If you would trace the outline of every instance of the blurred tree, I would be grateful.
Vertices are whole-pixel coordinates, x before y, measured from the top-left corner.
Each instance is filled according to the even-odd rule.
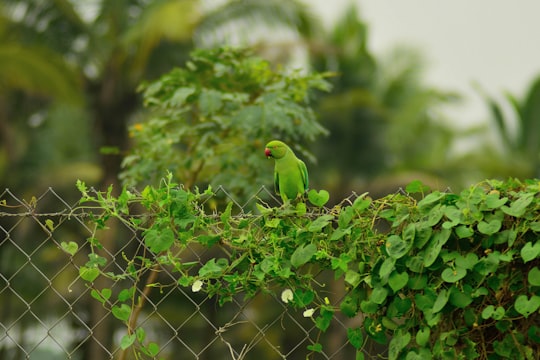
[[[46,154],[35,152],[33,159],[26,156],[31,150],[33,142],[26,135],[23,129],[39,125],[46,115],[37,113],[46,105],[52,104],[56,106],[60,104],[68,105],[72,107],[82,102],[81,83],[76,71],[64,61],[61,55],[43,46],[35,44],[25,44],[17,41],[17,36],[21,34],[17,25],[7,17],[0,15],[0,183],[10,186],[16,184],[21,185],[29,183],[29,176],[20,177],[16,175],[16,169],[26,162],[31,161],[37,164],[46,161]]]
[[[52,51],[56,51],[63,60],[74,65],[83,79],[85,93],[94,135],[87,133],[79,136],[94,139],[94,149],[103,148],[100,164],[103,174],[101,183],[105,185],[117,183],[117,175],[120,169],[121,155],[128,148],[127,123],[139,107],[140,101],[135,89],[141,80],[155,77],[169,70],[175,64],[183,63],[195,43],[200,46],[212,45],[212,41],[223,41],[217,35],[223,28],[230,32],[259,28],[263,25],[291,29],[307,37],[314,33],[315,19],[300,2],[285,0],[262,1],[254,0],[230,0],[213,7],[204,6],[201,0],[164,0],[151,2],[143,0],[124,0],[99,2],[59,0],[53,1],[27,0],[5,0],[0,10],[18,26],[17,42],[30,45],[38,43]],[[40,60],[53,58],[39,56]]]
[[[508,177],[529,178],[540,177],[540,75],[531,84],[522,100],[509,93],[505,95],[506,103],[497,100],[479,88],[479,90],[490,110],[490,119],[494,126],[500,145],[487,145],[487,150],[481,154],[489,154],[489,158],[480,155],[477,160],[482,166],[484,173],[492,177]],[[504,110],[509,108],[509,112]]]
[[[319,71],[331,70],[339,74],[333,80],[333,92],[322,98],[319,108],[322,124],[329,129],[330,136],[318,142],[315,153],[320,162],[318,175],[325,178],[326,185],[333,193],[345,196],[353,189],[383,175],[406,170],[413,170],[427,174],[448,176],[452,173],[444,169],[443,165],[449,155],[450,144],[454,134],[450,127],[442,122],[439,108],[455,99],[455,95],[427,87],[421,83],[421,58],[411,49],[397,49],[388,58],[376,59],[368,48],[368,26],[359,18],[356,6],[351,6],[323,42],[312,47],[312,65]],[[385,180],[380,180],[396,190],[400,183]]]
[[[131,133],[135,141],[133,149],[124,161],[125,169],[121,175],[131,187],[147,183],[157,185],[167,170],[171,171],[182,184],[189,188],[193,186],[222,185],[239,200],[246,200],[258,191],[262,184],[272,184],[272,165],[264,158],[263,149],[265,142],[275,138],[284,140],[305,156],[311,156],[302,148],[302,143],[313,140],[326,132],[318,122],[310,106],[314,90],[324,91],[330,89],[322,74],[309,74],[281,69],[273,70],[269,62],[255,56],[247,49],[218,48],[211,50],[198,50],[193,52],[185,67],[175,69],[158,80],[144,85],[144,102],[152,111],[152,119],[131,127]]]

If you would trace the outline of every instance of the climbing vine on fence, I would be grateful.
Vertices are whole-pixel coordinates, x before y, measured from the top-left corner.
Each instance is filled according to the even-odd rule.
[[[145,251],[126,259],[126,267],[115,272],[102,271],[107,260],[99,255],[100,239],[94,236],[88,239],[93,249],[86,264],[80,268],[80,275],[91,287],[98,275],[116,279],[128,277],[136,284],[142,284],[141,274],[150,269],[156,272],[165,266],[177,275],[177,285],[218,298],[220,305],[231,301],[233,296],[241,294],[248,298],[262,291],[277,297],[293,309],[311,318],[321,333],[327,330],[333,317],[340,313],[348,317],[364,316],[363,325],[346,330],[350,344],[357,349],[357,359],[364,358],[362,350],[368,338],[388,346],[390,359],[496,359],[500,358],[533,359],[540,351],[540,182],[511,180],[505,182],[490,180],[474,185],[458,194],[430,190],[417,181],[409,184],[405,190],[379,199],[372,199],[366,195],[351,198],[330,209],[324,206],[327,200],[326,194],[312,192],[307,206],[270,207],[260,201],[253,213],[237,212],[229,202],[218,213],[209,203],[215,192],[210,188],[201,192],[176,185],[169,174],[159,187],[147,187],[140,193],[123,190],[116,198],[110,192],[92,192],[80,181],[77,186],[82,193],[81,208],[89,208],[96,231],[106,228],[109,219],[115,218],[142,232]],[[115,317],[126,325],[126,335],[122,338],[121,347],[132,351],[139,358],[159,356],[160,343],[147,341],[144,329],[137,324],[137,314],[144,301],[132,288],[123,289],[113,296],[111,289],[92,289],[92,296],[110,310]],[[334,278],[343,280],[346,294],[340,303],[331,303],[314,277],[321,270],[333,272]],[[222,247],[227,256],[212,258],[203,264],[183,261],[182,250],[194,243],[204,247]],[[73,254],[78,250],[75,243],[62,243],[66,252]],[[317,343],[307,346],[311,352],[322,351],[322,345]],[[146,281],[144,289],[168,285]]]

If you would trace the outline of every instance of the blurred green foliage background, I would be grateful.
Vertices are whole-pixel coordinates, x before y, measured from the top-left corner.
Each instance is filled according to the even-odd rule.
[[[204,1],[73,1],[5,0],[0,9],[0,185],[29,192],[48,186],[70,192],[76,179],[81,178],[100,187],[117,183],[122,161],[131,147],[128,126],[146,121],[149,115],[136,88],[141,82],[154,80],[176,67],[184,66],[192,50],[226,44],[248,46],[276,67],[292,68],[302,64],[303,70],[334,73],[331,92],[319,94],[311,104],[321,125],[328,130],[328,135],[310,139],[296,145],[315,154],[308,161],[314,187],[328,189],[336,200],[352,191],[369,191],[378,196],[393,191],[416,177],[438,188],[452,187],[456,191],[470,183],[488,177],[532,177],[538,175],[538,119],[540,111],[540,81],[536,78],[522,100],[508,94],[508,104],[501,104],[484,94],[486,108],[491,109],[491,129],[482,126],[464,131],[452,126],[456,119],[449,118],[443,110],[460,101],[460,94],[426,85],[422,80],[423,56],[413,48],[401,47],[383,58],[374,57],[369,45],[369,23],[359,17],[357,9],[352,5],[331,29],[325,29],[309,7],[299,1],[273,0],[222,1],[211,6]],[[259,154],[268,138],[250,138]],[[515,110],[516,116],[505,116],[500,106],[510,106]],[[464,151],[455,151],[456,144],[473,143]],[[487,133],[496,129],[498,137],[495,142]],[[267,185],[271,182],[269,165],[267,182],[255,179]]]

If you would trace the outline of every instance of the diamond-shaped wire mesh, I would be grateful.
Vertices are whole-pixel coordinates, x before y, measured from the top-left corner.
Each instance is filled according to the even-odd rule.
[[[0,359],[14,360],[23,359],[47,360],[64,359],[90,360],[118,358],[121,351],[119,343],[126,330],[119,321],[91,296],[91,290],[79,274],[79,268],[87,262],[90,249],[87,239],[93,234],[87,223],[88,214],[77,210],[77,202],[71,205],[49,187],[41,196],[23,200],[6,188],[0,195]],[[305,359],[308,353],[307,346],[319,342],[324,344],[324,352],[310,355],[312,359],[350,359],[355,357],[354,348],[347,342],[346,327],[362,325],[360,316],[354,319],[335,318],[326,333],[321,335],[312,320],[285,305],[280,299],[261,293],[248,300],[239,295],[223,306],[201,293],[193,293],[178,285],[145,291],[129,280],[114,281],[98,277],[94,288],[111,288],[116,295],[123,289],[136,287],[137,295],[146,300],[138,320],[139,325],[144,327],[149,338],[158,339],[161,349],[158,357],[165,359]],[[121,222],[109,224],[114,230],[114,239],[107,240],[105,233],[101,253],[108,261],[103,271],[116,271],[125,267],[124,253],[133,253],[142,247],[141,235]],[[220,187],[215,195],[233,202],[238,213],[242,214],[262,197],[278,202],[264,186],[243,204],[236,201],[225,189]],[[329,284],[329,297],[337,304],[343,295],[338,289],[343,288],[342,284],[333,284],[328,274],[320,273],[317,280]],[[188,248],[188,256],[202,264],[218,250]],[[176,283],[175,274],[162,267],[158,275],[164,283]],[[72,257],[62,249],[61,243],[78,243],[78,251]],[[369,359],[385,353],[384,349],[375,347],[365,358]]]

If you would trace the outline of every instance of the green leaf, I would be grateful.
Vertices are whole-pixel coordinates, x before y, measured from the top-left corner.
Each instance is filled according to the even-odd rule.
[[[506,206],[501,207],[502,211],[511,216],[518,218],[522,217],[527,209],[527,208],[531,203],[535,195],[531,193],[526,193],[510,204],[510,207]]]
[[[376,304],[382,304],[386,299],[388,294],[388,290],[386,288],[382,287],[377,287],[375,288],[374,288],[369,298],[370,301]]]
[[[132,346],[136,339],[136,334],[127,335],[127,334],[122,337],[120,343],[120,348],[121,346],[122,350],[125,350],[131,346]]]
[[[400,353],[409,343],[411,339],[411,333],[398,331],[393,336],[389,344],[389,351],[388,355],[390,360],[397,360]]]
[[[334,218],[332,215],[326,214],[319,217],[309,224],[308,229],[308,231],[313,232],[319,232],[331,222]]]
[[[443,216],[445,212],[446,206],[441,204],[436,204],[430,211],[426,223],[431,227],[435,226],[438,222],[439,223]]]
[[[445,289],[444,289],[439,292],[432,309],[433,313],[437,313],[437,312],[441,311],[448,302],[450,296],[450,292]]]
[[[320,314],[315,320],[315,324],[317,328],[324,332],[327,330],[330,325],[334,312],[331,310],[324,307],[322,308],[321,309]]]
[[[363,314],[375,314],[379,309],[379,305],[371,301],[363,300],[360,304],[360,308]]]
[[[149,356],[154,357],[158,354],[160,350],[160,346],[156,343],[154,342],[150,342],[146,347],[147,352]]]
[[[456,266],[455,268],[447,268],[442,272],[441,277],[445,282],[454,283],[460,280],[466,276],[467,272],[465,269]]]
[[[347,328],[347,335],[348,339],[352,346],[356,349],[361,349],[363,345],[364,340],[363,337],[363,329],[361,328]]]
[[[393,271],[388,279],[388,283],[391,289],[395,292],[399,291],[401,289],[407,285],[409,278],[409,276],[407,272],[398,273],[397,271]]]
[[[533,222],[529,223],[529,227],[532,231],[536,232],[540,232],[540,222],[536,221],[537,222]]]
[[[51,231],[54,231],[54,221],[50,219],[46,219],[45,222],[46,227]]]
[[[471,296],[461,291],[457,288],[454,286],[450,289],[450,293],[449,302],[450,303],[456,307],[460,308],[464,308],[468,306],[472,301],[472,300]]]
[[[487,194],[485,201],[485,203],[488,209],[495,209],[499,208],[504,205],[508,201],[508,197],[499,198],[499,194],[497,193]]]
[[[429,327],[426,326],[420,329],[419,329],[416,335],[416,343],[421,347],[426,347],[429,342],[430,335],[431,335]]]
[[[345,275],[345,281],[352,286],[355,287],[360,283],[361,279],[361,277],[359,273],[355,271],[351,270],[347,270],[347,271]]]
[[[355,298],[349,294],[341,301],[340,305],[340,309],[341,313],[350,318],[354,317],[357,313],[358,308],[358,304]]]
[[[418,206],[419,210],[424,210],[424,211],[430,208],[435,204],[439,202],[440,200],[446,196],[446,194],[438,191],[434,191],[428,195],[418,202]]]
[[[200,268],[198,274],[202,277],[214,277],[220,275],[224,270],[227,265],[228,267],[228,261],[224,258],[216,260],[217,259],[213,258],[206,262],[204,266]]]
[[[95,289],[92,289],[91,294],[91,296],[103,304],[111,297],[112,293],[111,289],[107,288],[105,288],[100,291]]]
[[[344,236],[346,235],[350,235],[351,231],[351,229],[349,228],[345,229],[341,228],[337,228],[332,234],[329,239],[331,241],[336,241],[340,239]]]
[[[526,295],[519,295],[516,299],[514,304],[515,310],[526,318],[537,310],[540,306],[540,296],[534,295],[529,299]]]
[[[89,282],[93,282],[99,275],[100,272],[99,269],[94,267],[90,268],[83,266],[79,268],[79,274],[82,279]]]
[[[491,318],[492,315],[494,311],[495,307],[492,305],[487,305],[482,311],[481,315],[483,319],[487,319]]]
[[[119,306],[116,305],[112,307],[111,311],[114,316],[118,319],[122,321],[128,321],[131,314],[131,307],[126,304],[122,304]]]
[[[67,243],[65,242],[61,242],[61,248],[66,252],[73,256],[78,250],[78,244],[72,241],[71,241]]]
[[[319,343],[314,343],[316,344],[309,345],[308,344],[307,349],[314,352],[321,353],[322,351],[322,345]]]
[[[430,190],[430,186],[425,185],[419,180],[413,180],[406,186],[405,191],[410,194],[420,193],[424,193],[429,191]]]
[[[391,258],[386,258],[382,264],[379,271],[379,276],[383,279],[387,279],[390,274],[393,270],[395,265],[395,259]]]
[[[465,256],[461,255],[461,254],[457,256],[455,260],[456,266],[457,266],[464,269],[471,270],[477,264],[478,260],[478,256],[474,253],[470,252],[472,253],[467,253]]]
[[[480,221],[477,226],[479,232],[486,235],[491,235],[497,233],[500,229],[502,225],[502,221],[495,219],[494,219],[489,222],[484,221]]]
[[[427,285],[427,276],[424,274],[417,274],[419,275],[414,275],[409,277],[408,286],[410,289],[415,290],[419,290],[424,289]]]
[[[387,238],[386,244],[386,248],[388,255],[395,259],[398,259],[404,256],[412,247],[412,243],[404,241],[402,238],[396,235],[392,235]]]
[[[531,269],[528,274],[528,283],[533,286],[540,286],[540,269],[537,267],[535,267]]]
[[[434,233],[430,241],[425,250],[424,266],[428,267],[432,265],[438,257],[443,245],[447,242],[451,234],[451,230],[447,229],[442,229]]]
[[[135,292],[135,288],[133,287],[130,288],[121,290],[119,294],[118,295],[118,301],[123,302],[133,298]]]
[[[315,206],[319,207],[323,207],[329,200],[330,195],[329,195],[328,191],[324,190],[320,190],[319,192],[313,189],[308,192],[308,198],[311,203]]]
[[[144,237],[145,244],[153,253],[157,254],[170,248],[174,242],[175,238],[174,233],[170,228],[165,228],[159,230],[152,228],[145,232]]]
[[[146,337],[146,332],[143,327],[138,327],[136,330],[135,335],[136,333],[137,340],[139,343],[143,343]]]
[[[338,218],[338,228],[343,229],[347,228],[355,214],[354,211],[353,207],[349,206],[344,208],[343,208]]]
[[[540,241],[537,241],[534,245],[530,242],[527,242],[522,248],[520,253],[523,260],[526,263],[537,258],[540,254]]]
[[[463,225],[462,225],[455,227],[454,230],[457,236],[461,239],[465,238],[469,238],[473,236],[474,234],[474,230],[469,226]]]
[[[369,198],[359,197],[354,200],[352,207],[354,210],[355,211],[359,213],[363,212],[364,210],[368,208],[372,201]]]
[[[496,320],[501,320],[505,315],[505,310],[502,306],[498,306],[495,310],[492,315],[492,318]]]
[[[301,266],[310,261],[317,251],[317,248],[315,244],[309,244],[307,245],[300,245],[294,252],[291,257],[291,265],[297,268]]]

